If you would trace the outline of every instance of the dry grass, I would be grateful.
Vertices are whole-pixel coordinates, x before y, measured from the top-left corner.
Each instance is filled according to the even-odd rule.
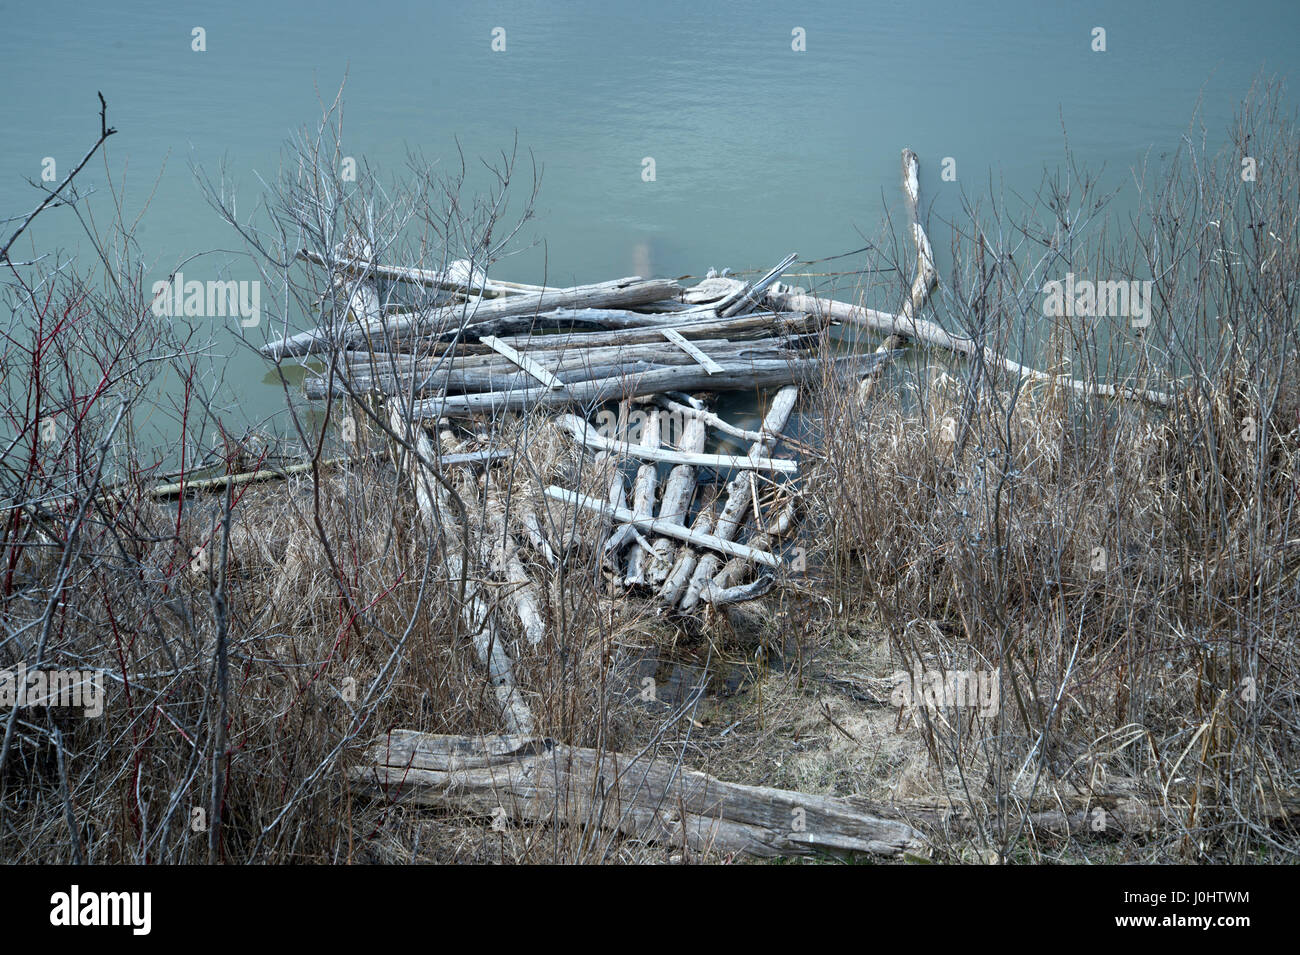
[[[954,231],[953,268],[932,308],[947,329],[1092,384],[1128,377],[1179,395],[1172,407],[1082,397],[1053,382],[1023,382],[987,365],[924,352],[911,356],[865,405],[854,387],[829,381],[802,410],[814,433],[802,508],[809,569],[758,604],[672,620],[609,587],[599,568],[594,517],[547,503],[539,489],[555,483],[604,498],[611,474],[586,465],[543,419],[505,419],[436,437],[447,450],[513,449],[489,475],[447,475],[470,527],[488,527],[486,503],[541,514],[558,566],[525,542],[517,553],[536,584],[547,637],[536,647],[523,638],[506,582],[474,548],[470,571],[515,657],[516,678],[541,734],[610,751],[659,746],[724,779],[864,798],[906,814],[925,804],[962,806],[963,823],[930,828],[936,857],[946,861],[1032,860],[1269,861],[1295,858],[1295,833],[1277,809],[1299,805],[1300,539],[1293,523],[1300,481],[1299,140],[1277,90],[1266,90],[1245,109],[1231,148],[1213,160],[1192,146],[1140,194],[1140,212],[1123,242],[1097,227],[1096,183],[1072,169],[1015,222],[998,201]],[[110,414],[85,415],[65,446],[43,446],[30,398],[6,409],[22,426],[23,481],[9,488],[0,669],[25,662],[110,673],[103,717],[82,720],[54,710],[21,710],[0,774],[0,858],[21,862],[676,862],[681,852],[572,828],[493,826],[493,820],[354,799],[346,780],[372,740],[394,727],[463,735],[499,732],[502,719],[460,607],[466,583],[446,562],[460,538],[429,530],[381,423],[356,405],[355,463],[235,492],[157,502],[142,493],[156,475],[131,457],[120,497],[96,499]],[[1105,279],[1158,279],[1152,327],[1039,319],[1041,283],[1068,270]],[[996,709],[899,707],[900,672],[996,671],[1001,703]],[[1119,792],[1147,815],[1142,830],[1051,833],[1041,812]],[[32,367],[59,355],[69,368],[111,349],[87,340],[70,360],[59,329],[39,332]],[[339,407],[300,432],[307,448],[338,426]],[[1245,142],[1265,172],[1257,184],[1236,175]],[[648,671],[666,691],[648,702],[634,692]],[[125,321],[121,341],[155,340]],[[250,443],[233,441],[230,470]]]
[[[1296,845],[1281,808],[1295,809],[1300,791],[1297,636],[1300,632],[1300,559],[1294,521],[1300,477],[1300,356],[1295,309],[1300,260],[1295,185],[1300,179],[1300,146],[1294,121],[1280,119],[1276,90],[1246,109],[1236,133],[1271,169],[1267,183],[1241,183],[1236,149],[1210,160],[1194,148],[1168,171],[1152,206],[1142,208],[1129,254],[1069,231],[1093,206],[1086,177],[1054,184],[1046,198],[1047,227],[1029,217],[1014,229],[1020,237],[1042,237],[1051,271],[1036,272],[1016,253],[993,247],[995,232],[977,215],[954,250],[956,280],[938,306],[945,324],[1003,349],[1018,340],[1026,311],[1037,306],[1039,278],[1070,270],[1103,279],[1140,276],[1142,258],[1172,255],[1177,265],[1157,281],[1156,321],[1143,333],[1086,319],[1061,319],[1051,328],[1043,351],[1061,372],[1097,385],[1125,372],[1178,392],[1172,407],[1081,396],[1055,382],[1023,382],[988,366],[938,364],[939,355],[925,355],[898,370],[894,384],[864,407],[850,389],[828,387],[823,394],[820,442],[826,457],[812,493],[815,541],[837,608],[868,603],[879,611],[899,669],[998,671],[1002,708],[994,719],[945,708],[923,725],[932,789],[984,813],[987,844],[1006,858],[1024,845],[1027,813],[1000,808],[1121,780],[1159,820],[1133,852],[1140,858],[1211,861],[1290,857]],[[1281,225],[1258,243],[1258,220]]]

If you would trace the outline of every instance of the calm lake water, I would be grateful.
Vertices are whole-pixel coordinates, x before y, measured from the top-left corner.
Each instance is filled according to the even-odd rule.
[[[933,243],[941,253],[951,238],[942,223],[959,215],[961,188],[976,194],[993,178],[1029,191],[1063,156],[1062,120],[1075,156],[1119,187],[1145,155],[1175,149],[1199,99],[1201,120],[1218,135],[1257,75],[1291,75],[1300,61],[1300,2],[1229,4],[1199,0],[1172,3],[912,2],[743,3],[481,2],[474,3],[310,2],[38,4],[0,0],[0,131],[0,216],[25,215],[40,198],[25,180],[39,178],[43,157],[55,157],[61,178],[84,153],[97,129],[95,90],[103,90],[118,130],[106,153],[114,171],[128,170],[128,207],[139,206],[165,166],[139,239],[155,280],[198,251],[222,249],[184,267],[187,278],[256,278],[238,239],[207,207],[189,169],[191,161],[215,173],[223,159],[238,183],[240,208],[251,209],[293,129],[319,120],[318,94],[330,99],[346,74],[345,115],[349,152],[395,174],[411,149],[450,161],[457,137],[469,157],[494,154],[517,138],[544,166],[539,214],[523,238],[546,241],[495,269],[497,278],[565,284],[636,274],[672,276],[770,265],[792,250],[808,260],[857,249],[876,236],[885,208],[900,209],[899,149],[918,151]],[[274,414],[283,402],[263,363],[219,330],[231,353],[229,407],[254,422]],[[86,254],[72,215],[56,209],[30,230],[38,248]],[[97,157],[81,186],[103,185],[103,164]],[[940,182],[942,157],[956,160],[957,182]],[[1106,29],[1106,52],[1091,50],[1093,27]],[[191,51],[193,28],[205,29],[207,52]],[[656,181],[642,181],[643,158],[655,159]],[[496,27],[505,28],[505,52],[490,48]],[[791,50],[795,27],[806,34],[806,52]],[[862,255],[828,267],[866,267]]]

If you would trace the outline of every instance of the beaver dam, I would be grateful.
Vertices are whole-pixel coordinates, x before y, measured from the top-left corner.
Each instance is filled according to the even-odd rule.
[[[794,254],[751,282],[712,274],[695,285],[635,277],[565,289],[490,279],[463,261],[438,271],[382,262],[355,237],[325,252],[303,249],[298,257],[319,270],[324,295],[343,300],[339,321],[270,341],[261,350],[268,359],[301,358],[310,369],[304,393],[343,425],[345,440],[380,429],[450,578],[464,582],[459,612],[499,708],[498,734],[464,738],[395,730],[376,740],[367,764],[352,771],[355,788],[391,800],[455,806],[512,820],[604,827],[647,842],[765,855],[803,854],[833,849],[893,855],[922,848],[926,840],[918,824],[961,825],[964,816],[950,805],[865,806],[861,801],[728,783],[653,755],[577,747],[539,736],[528,690],[516,680],[516,654],[547,642],[546,588],[595,557],[606,590],[652,606],[669,618],[706,614],[765,597],[782,578],[802,571],[803,445],[786,431],[801,396],[832,381],[869,399],[902,349],[917,344],[1073,393],[1168,406],[1169,395],[1123,382],[1098,383],[1029,368],[920,317],[937,277],[931,245],[919,218],[918,157],[905,149],[902,175],[915,259],[914,279],[895,313],[823,298],[779,281]],[[1079,834],[1100,805],[1109,808],[1116,827],[1141,826],[1143,809],[1115,785],[1076,791],[1031,816],[1039,829]],[[718,395],[758,390],[767,394],[761,423],[747,429],[717,413]],[[828,329],[851,325],[880,336],[874,353],[835,351]],[[434,302],[412,309],[392,289],[421,288]],[[749,446],[744,454],[705,453],[712,437]],[[944,440],[958,442],[956,419],[939,423]]]

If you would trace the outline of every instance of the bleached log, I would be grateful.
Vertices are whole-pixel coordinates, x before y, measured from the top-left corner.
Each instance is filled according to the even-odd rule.
[[[415,402],[414,410],[422,418],[463,417],[568,405],[590,406],[604,401],[626,399],[672,389],[704,389],[715,391],[762,389],[786,385],[813,377],[820,382],[824,376],[860,376],[878,365],[883,357],[878,355],[844,355],[802,358],[785,361],[756,361],[710,376],[689,367],[655,369],[625,377],[607,378],[569,384],[560,393],[539,387],[503,392],[491,392],[428,398]]]
[[[709,374],[719,373],[724,369],[707,354],[671,327],[666,327],[661,330],[664,337],[690,356]]]
[[[659,518],[684,525],[695,490],[697,471],[692,464],[679,464],[671,470],[666,481],[661,499]],[[662,586],[671,571],[676,545],[672,538],[661,536],[655,541],[647,582],[654,587]],[[687,453],[701,453],[706,441],[706,427],[703,417],[692,417],[687,420],[681,437],[680,450]]]
[[[558,566],[558,559],[543,529],[536,513],[531,504],[522,501],[519,505],[519,518],[526,535],[535,548],[552,567]]]
[[[697,315],[673,316],[671,323],[634,322],[630,317],[626,327],[586,331],[575,330],[562,332],[549,336],[557,345],[575,348],[589,348],[619,345],[649,344],[659,346],[665,330],[672,330],[692,341],[720,339],[736,342],[757,337],[815,335],[825,326],[824,318],[804,312],[778,312],[765,310],[728,319],[702,318]],[[538,343],[532,334],[506,335],[495,333],[504,341],[517,347],[535,347]],[[643,319],[651,317],[638,313],[627,313]],[[595,314],[607,315],[609,310],[601,310]]]
[[[637,310],[606,307],[578,308],[550,308],[500,317],[490,317],[463,328],[459,325],[418,331],[416,337],[423,341],[471,341],[484,334],[490,334],[501,338],[526,337],[537,333],[570,331],[579,334],[623,332],[717,322],[717,315],[710,310],[689,309],[677,312],[649,312],[641,310],[662,303],[637,304]]]
[[[514,339],[526,340],[536,335],[556,333],[593,334],[611,330],[619,331],[656,325],[662,322],[687,320],[662,316],[654,316],[628,310],[604,308],[578,310],[560,309],[533,310],[501,317],[489,317],[464,326],[461,322],[423,323],[400,335],[393,336],[387,349],[391,351],[427,351],[432,345],[445,345],[454,342],[461,345],[477,341],[480,336],[491,335],[512,344]],[[406,309],[393,315],[410,318],[425,314]]]
[[[423,334],[455,333],[467,327],[506,317],[531,315],[563,307],[598,308],[619,308],[673,296],[681,289],[677,283],[669,280],[644,280],[629,278],[591,285],[526,293],[483,302],[468,303],[463,306],[441,307],[387,315],[380,319],[348,324],[331,337],[340,347],[365,343],[386,343],[391,336],[406,337]],[[323,350],[327,338],[317,329],[264,345],[261,353],[272,357],[308,355]]]
[[[652,457],[639,467],[633,484],[632,509],[635,514],[644,517],[653,517],[658,468]],[[630,549],[625,586],[638,585],[643,582],[644,569],[651,550],[635,540]],[[645,451],[660,451],[660,415],[658,409],[652,409],[642,428],[640,448]]]
[[[485,494],[485,511],[491,542],[494,569],[507,580],[509,598],[519,618],[522,630],[530,645],[537,646],[545,639],[546,629],[540,607],[541,601],[537,588],[518,557],[518,545],[508,530],[504,505],[495,498],[489,484]]]
[[[791,253],[776,266],[755,282],[747,285],[721,301],[714,306],[716,313],[723,319],[755,307],[761,302],[763,293],[797,258],[797,253]]]
[[[495,340],[553,372],[592,366],[627,364],[642,361],[688,366],[697,363],[693,356],[665,347],[662,338],[656,335],[646,342],[617,341],[612,339],[602,342],[603,332],[570,336],[548,335]],[[444,367],[453,367],[462,371],[513,373],[520,367],[516,361],[479,343],[462,343],[454,347],[435,343],[429,351],[415,354],[354,352],[345,353],[341,358],[350,375],[390,375],[403,377]],[[786,357],[803,341],[791,335],[748,338],[734,341],[726,338],[699,339],[697,343],[721,359]],[[812,341],[812,336],[803,336],[804,340]]]
[[[728,483],[724,505],[715,523],[714,536],[728,541],[733,540],[741,525],[753,499],[751,483],[754,479],[753,470],[738,472]],[[775,396],[760,429],[764,437],[752,446],[747,457],[751,459],[758,459],[774,447],[792,412],[798,398],[799,388],[792,386],[783,389]],[[701,557],[681,602],[681,610],[690,611],[698,603],[700,593],[719,569],[721,562],[715,554],[706,554]]]
[[[778,566],[781,562],[779,558],[768,552],[758,551],[733,541],[707,534],[699,534],[676,523],[653,517],[642,517],[626,507],[613,507],[607,503],[567,489],[552,486],[545,489],[545,495],[568,505],[575,505],[612,518],[617,521],[632,525],[638,529],[674,537],[680,540],[730,556],[742,556],[749,560],[772,567]]]
[[[306,396],[317,400],[326,397],[331,379],[335,394],[407,394],[498,392],[534,387],[539,380],[550,390],[597,379],[618,378],[679,366],[697,373],[693,358],[684,352],[638,345],[584,350],[573,348],[519,352],[521,360],[534,366],[524,371],[520,363],[498,355],[443,355],[412,359],[389,354],[350,359],[333,374],[308,377],[303,384]],[[753,361],[785,361],[799,358],[803,354],[772,338],[747,342],[708,342],[718,358],[734,368]]]
[[[681,295],[682,301],[690,305],[699,305],[734,300],[748,288],[748,284],[742,280],[723,276],[714,276],[703,279],[694,286],[686,288]]]
[[[272,359],[312,353],[325,353],[342,344],[357,329],[376,325],[381,321],[382,307],[378,292],[372,283],[365,281],[353,281],[344,286],[345,305],[334,328],[315,328],[279,341],[272,341],[261,347],[261,354]],[[364,342],[366,338],[362,335],[355,340]]]
[[[750,583],[721,588],[713,581],[707,581],[700,593],[700,599],[716,608],[761,598],[771,591],[775,583],[775,577],[768,572]]]
[[[519,352],[511,346],[491,336],[480,336],[479,341],[505,357],[512,363],[521,368],[531,376],[553,390],[558,390],[564,387],[563,383],[550,371],[528,356]]]
[[[919,159],[911,149],[904,149],[902,154],[903,188],[910,214],[912,235],[917,252],[917,271],[908,296],[903,305],[900,318],[912,322],[919,314],[938,279],[931,246],[920,222],[919,207]],[[891,362],[887,359],[863,379],[859,386],[859,399],[865,403],[872,397],[881,378]],[[877,349],[877,353],[891,353],[903,343],[901,336],[891,335],[886,337]]]
[[[693,408],[675,401],[664,394],[657,394],[643,399],[651,402],[666,410],[683,417],[688,421],[697,420],[710,427],[729,436],[752,442],[761,440],[762,435],[757,432],[744,429],[734,425],[717,415],[702,408]]]
[[[446,271],[382,265],[356,258],[328,258],[312,250],[300,250],[297,257],[337,272],[416,284],[437,289],[468,292],[490,298],[545,290],[543,286],[489,280],[483,270],[475,267],[472,276],[469,260],[456,260],[449,263]]]
[[[757,529],[746,541],[747,545],[762,550],[769,550],[775,552],[779,539],[789,532],[794,522],[795,508],[792,502],[784,507],[777,517],[770,525]],[[701,589],[701,598],[710,603],[710,591],[723,592],[738,585],[751,566],[745,561],[734,558],[726,563],[713,578],[710,585]]]
[[[444,550],[443,554],[451,581],[457,582],[464,578],[464,601],[461,607],[461,614],[480,661],[485,668],[502,713],[503,724],[508,733],[532,733],[534,724],[532,714],[515,685],[513,667],[489,606],[480,593],[474,574],[467,572],[467,556],[464,552],[461,533],[454,525],[452,503],[444,488],[429,472],[424,462],[436,460],[436,452],[421,428],[415,426],[403,416],[394,401],[390,410],[390,424],[395,434],[403,437],[415,450],[414,454],[403,449],[398,453],[399,460],[405,456],[409,476],[415,491],[418,510],[428,530],[435,535],[443,529]]]
[[[1085,396],[1139,400],[1160,406],[1170,406],[1174,400],[1171,395],[1158,391],[1134,388],[1126,385],[1098,384],[1048,374],[1018,363],[987,348],[980,349],[972,339],[952,335],[935,323],[921,318],[898,315],[820,297],[807,293],[781,289],[767,292],[766,301],[771,307],[787,311],[806,311],[837,321],[869,329],[885,335],[901,335],[967,358],[981,358],[988,366],[1001,368],[1021,378],[1053,383]]]
[[[699,553],[689,546],[683,546],[678,549],[677,557],[669,574],[658,594],[660,602],[670,608],[676,606],[687,587],[698,563]],[[707,506],[701,507],[692,524],[692,531],[698,534],[707,534],[712,530],[716,511],[716,502],[710,502]]]
[[[594,284],[533,292],[475,305],[417,311],[407,316],[406,328],[424,326],[430,330],[457,329],[507,317],[532,315],[565,310],[605,309],[618,310],[677,296],[682,288],[676,281],[665,279],[644,280],[638,277],[628,277]],[[650,316],[642,316],[641,322],[652,320]]]
[[[634,753],[603,752],[525,736],[475,738],[432,735],[396,729],[379,737],[368,753],[367,764],[351,770],[352,786],[387,800],[458,809],[521,823],[604,828],[642,842],[685,847],[694,852],[745,853],[759,857],[821,854],[830,851],[857,852],[889,857],[924,848],[923,835],[905,823],[879,818],[849,799],[731,783],[680,765],[671,755],[657,756],[657,747]]]
[[[797,473],[797,462],[786,459],[774,459],[758,456],[735,456],[676,451],[650,446],[605,438],[596,433],[595,427],[584,419],[574,415],[560,415],[555,420],[556,425],[568,431],[574,438],[588,447],[622,457],[632,457],[644,460],[707,467],[721,470],[739,468],[788,474]]]
[[[596,457],[596,465],[598,473],[603,473],[608,469],[610,476],[606,499],[612,510],[624,507],[626,500],[626,478],[616,458],[607,454],[601,454]],[[606,543],[611,532],[617,532],[618,528],[611,528],[611,522],[605,520],[601,525],[601,530],[595,542],[595,550],[599,561],[608,550],[616,557],[621,544],[612,544],[607,548]],[[625,535],[618,540],[626,539]]]

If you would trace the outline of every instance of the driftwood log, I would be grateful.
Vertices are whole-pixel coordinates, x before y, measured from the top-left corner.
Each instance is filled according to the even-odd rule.
[[[902,154],[903,188],[909,210],[913,240],[917,253],[917,272],[899,316],[906,322],[913,322],[920,312],[938,279],[931,245],[920,221],[919,202],[919,161],[916,153],[909,149],[904,149]],[[864,378],[859,387],[859,397],[865,402],[873,396],[877,386],[888,366],[888,361]],[[905,342],[904,337],[898,334],[887,335],[877,352],[891,353]]]
[[[422,429],[405,417],[394,401],[390,410],[390,427],[408,446],[394,449],[399,466],[405,465],[415,492],[420,516],[431,534],[442,536],[442,554],[450,581],[463,583],[462,618],[480,661],[486,670],[501,711],[503,725],[509,732],[531,734],[534,725],[532,713],[516,687],[512,661],[508,655],[492,608],[480,592],[476,574],[471,571],[471,553],[466,552],[461,531],[453,520],[454,511],[449,493],[430,470],[437,458],[433,445]],[[471,529],[468,534],[472,550],[479,550],[476,536]]]
[[[607,516],[620,523],[630,525],[642,531],[671,536],[703,548],[714,550],[729,557],[739,557],[771,567],[781,566],[781,559],[773,554],[746,546],[727,539],[686,529],[680,523],[655,517],[645,517],[626,507],[616,506],[567,489],[552,486],[545,489],[546,496],[563,504],[578,507]]]
[[[741,527],[754,499],[753,482],[755,478],[753,470],[741,470],[728,483],[724,505],[714,525],[714,537],[732,542]],[[758,461],[775,446],[798,400],[799,390],[795,385],[781,389],[774,397],[760,429],[761,439],[753,444],[747,457],[751,461]],[[681,610],[690,611],[700,602],[701,595],[721,566],[721,559],[714,554],[706,554],[700,558],[680,603]]]
[[[695,493],[697,470],[692,464],[678,464],[670,471],[662,492],[659,511],[660,519],[684,525]],[[677,546],[674,537],[660,536],[656,539],[646,582],[655,587],[662,586],[671,571]],[[702,453],[707,438],[705,420],[700,414],[687,418],[681,437],[680,451],[690,454]],[[682,405],[676,407],[693,411],[698,410]]]
[[[487,301],[477,301],[460,306],[442,307],[386,315],[379,319],[358,320],[332,332],[314,329],[263,345],[262,354],[274,358],[322,353],[336,347],[385,342],[392,336],[456,333],[463,328],[501,318],[531,315],[564,307],[586,308],[625,307],[673,297],[680,292],[680,286],[671,280],[644,280],[635,277],[584,286],[524,293]]]
[[[575,415],[562,415],[555,418],[555,423],[574,437],[576,441],[590,448],[608,453],[620,458],[631,457],[646,461],[689,465],[719,469],[741,469],[793,474],[798,470],[797,462],[789,459],[778,459],[756,456],[723,455],[671,450],[658,447],[657,439],[653,445],[614,440],[597,435],[595,426]],[[655,433],[657,438],[657,418]]]
[[[306,378],[303,388],[308,399],[325,399],[331,390],[337,395],[369,393],[416,395],[507,391],[540,386],[560,391],[564,386],[600,378],[623,377],[648,371],[683,367],[709,374],[691,354],[663,344],[588,348],[570,347],[557,349],[545,347],[548,336],[538,336],[527,349],[517,350],[503,341],[486,335],[484,339],[512,352],[513,358],[497,354],[442,354],[418,359],[386,353],[347,355],[333,375],[319,375]],[[712,366],[724,371],[718,361],[732,367],[751,361],[787,361],[805,357],[807,353],[793,347],[793,340],[766,339],[742,342],[700,341],[714,359]]]
[[[329,258],[311,250],[300,250],[298,258],[327,268],[336,273],[370,279],[379,278],[391,281],[405,282],[441,290],[463,292],[490,298],[513,294],[542,291],[545,287],[489,280],[480,268],[473,267],[468,260],[452,260],[441,270],[389,266],[362,259],[342,257]]]
[[[964,358],[980,358],[991,367],[999,367],[1022,378],[1055,383],[1083,396],[1133,399],[1161,406],[1173,405],[1174,398],[1167,393],[1125,385],[1097,384],[1045,373],[1016,362],[986,347],[981,349],[973,339],[952,335],[936,323],[920,318],[912,318],[824,298],[802,291],[781,286],[769,289],[765,297],[768,306],[785,311],[808,311],[832,320],[869,329],[887,336],[896,335],[946,350]]]
[[[639,466],[633,484],[632,511],[640,517],[653,517],[658,479],[658,468],[655,457],[651,457]],[[626,586],[639,585],[643,581],[645,571],[652,549],[643,546],[639,540],[631,544],[628,560],[628,571],[624,582]],[[660,413],[658,409],[652,409],[642,429],[641,448],[645,451],[660,452]]]
[[[562,392],[540,387],[427,398],[414,402],[414,412],[419,418],[466,417],[506,411],[521,411],[542,407],[556,408],[574,405],[593,405],[604,401],[628,399],[669,390],[696,389],[718,391],[752,390],[778,387],[821,377],[825,374],[840,376],[860,376],[874,370],[888,355],[874,354],[740,362],[720,373],[710,375],[701,369],[688,366],[653,369],[617,377],[602,378],[568,384]]]
[[[693,852],[744,853],[762,858],[840,851],[892,856],[923,848],[922,834],[905,823],[876,817],[847,799],[725,782],[703,772],[683,768],[673,758],[599,751],[521,735],[479,738],[427,734],[396,729],[369,748],[367,764],[351,771],[354,788],[390,801],[455,808],[520,823],[599,827],[635,840],[672,847],[686,846]]]
[[[675,561],[658,593],[658,597],[661,603],[670,608],[676,605],[685,591],[698,564],[700,553],[690,546],[681,546],[678,551]],[[692,533],[698,535],[708,535],[713,528],[717,513],[716,500],[712,500],[707,505],[700,508],[691,526]]]

